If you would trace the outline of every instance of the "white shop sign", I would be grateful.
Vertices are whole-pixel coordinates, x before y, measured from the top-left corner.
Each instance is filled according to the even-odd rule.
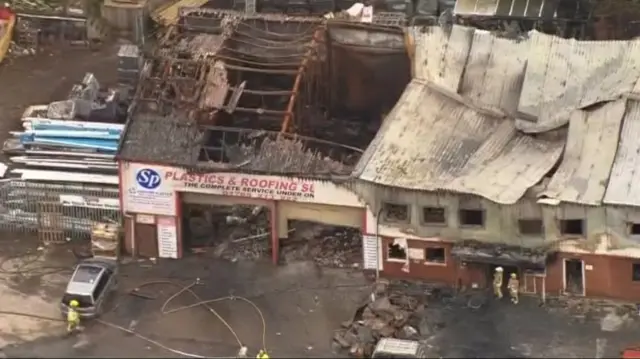
[[[127,164],[126,175],[124,194],[125,212],[174,216],[177,214],[176,203],[176,194],[170,183],[168,185],[161,172],[151,167]]]
[[[364,269],[369,270],[374,270],[377,268],[379,251],[378,250],[378,237],[373,235],[363,235],[363,265]]]
[[[86,196],[76,195],[59,195],[59,200],[62,205],[66,207],[77,207],[108,210],[119,211],[120,209],[120,204],[118,199],[108,198],[103,198]]]
[[[238,173],[192,173],[179,168],[157,166],[135,163],[124,163],[122,167],[123,173],[123,193],[124,211],[128,213],[135,213],[172,216],[177,216],[177,192],[184,192],[228,196],[244,197],[269,200],[299,202],[362,208],[365,206],[352,191],[328,181],[313,180],[305,178],[253,175]]]
[[[178,258],[178,247],[177,230],[175,220],[173,217],[157,217],[157,222],[158,253],[160,258]]]

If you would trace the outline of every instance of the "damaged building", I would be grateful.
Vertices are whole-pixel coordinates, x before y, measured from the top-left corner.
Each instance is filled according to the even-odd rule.
[[[346,185],[355,165],[382,122],[383,112],[391,110],[410,78],[410,67],[402,30],[396,27],[356,24],[345,21],[328,22],[320,18],[256,14],[252,15],[203,8],[181,10],[181,19],[163,34],[158,46],[147,55],[118,153],[122,207],[125,217],[126,238],[124,247],[129,253],[145,257],[179,258],[199,247],[236,235],[221,228],[234,223],[243,228],[242,241],[253,238],[270,238],[268,251],[278,263],[281,243],[286,243],[294,221],[306,221],[356,229],[357,233],[364,229],[365,205]],[[390,65],[398,69],[391,82],[385,70]]]
[[[502,38],[486,31],[454,26],[449,33],[440,28],[410,29],[415,47],[413,51],[414,77],[355,168],[352,189],[368,204],[364,248],[366,269],[378,269],[385,275],[441,282],[459,287],[481,288],[490,285],[492,273],[496,266],[505,267],[505,274],[518,273],[523,292],[535,294],[567,294],[636,300],[640,298],[640,252],[637,191],[634,184],[638,160],[638,81],[640,77],[637,62],[638,41],[575,42],[533,31],[525,41]]]

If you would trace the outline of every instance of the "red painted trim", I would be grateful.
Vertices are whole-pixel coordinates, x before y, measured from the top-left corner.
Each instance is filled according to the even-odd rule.
[[[271,231],[272,249],[272,261],[274,265],[277,265],[279,261],[279,254],[280,240],[278,230],[278,221],[279,215],[277,211],[278,206],[276,201],[271,201],[270,212]]]
[[[182,258],[184,254],[183,251],[183,242],[182,219],[182,212],[181,197],[181,193],[177,191],[174,191],[175,201],[176,214],[174,218],[176,229],[178,256],[178,258]]]

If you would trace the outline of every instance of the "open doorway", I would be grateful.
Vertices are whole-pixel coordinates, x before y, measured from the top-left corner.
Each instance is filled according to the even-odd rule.
[[[264,206],[237,204],[233,205],[222,205],[191,203],[183,203],[183,237],[184,253],[210,253],[217,257],[234,261],[239,259],[252,260],[270,257],[271,249],[271,236],[270,209]]]
[[[488,279],[487,284],[488,282],[491,288],[496,267],[503,267],[503,275],[502,288],[504,293],[509,293],[507,288],[509,279],[512,273],[516,274],[519,279],[520,277],[520,273],[518,267],[514,266],[500,265],[491,264],[493,265],[489,265]]]
[[[584,266],[584,261],[577,259],[564,259],[564,289],[566,293],[581,296],[585,295]]]

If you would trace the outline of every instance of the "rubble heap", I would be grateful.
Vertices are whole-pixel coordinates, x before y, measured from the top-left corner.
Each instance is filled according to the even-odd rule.
[[[224,216],[223,225],[218,234],[226,240],[218,241],[215,247],[214,254],[218,257],[233,261],[235,261],[241,258],[247,260],[255,260],[269,255],[271,244],[269,211],[265,208],[261,206],[254,206],[238,205],[232,207],[230,213]]]
[[[334,344],[343,350],[347,350],[352,357],[370,357],[378,340],[385,338],[393,338],[413,340],[418,340],[421,336],[428,335],[428,329],[424,324],[424,312],[426,304],[415,297],[404,295],[398,292],[394,293],[389,291],[389,282],[380,279],[375,285],[373,295],[375,299],[360,309],[353,320],[343,323],[342,328],[334,334]]]
[[[319,266],[326,267],[342,268],[351,267],[357,268],[362,260],[362,247],[361,240],[362,236],[358,229],[347,228],[305,223],[300,223],[293,226],[294,232],[285,242],[281,244],[282,257],[288,262],[301,261],[311,259],[315,261]]]

